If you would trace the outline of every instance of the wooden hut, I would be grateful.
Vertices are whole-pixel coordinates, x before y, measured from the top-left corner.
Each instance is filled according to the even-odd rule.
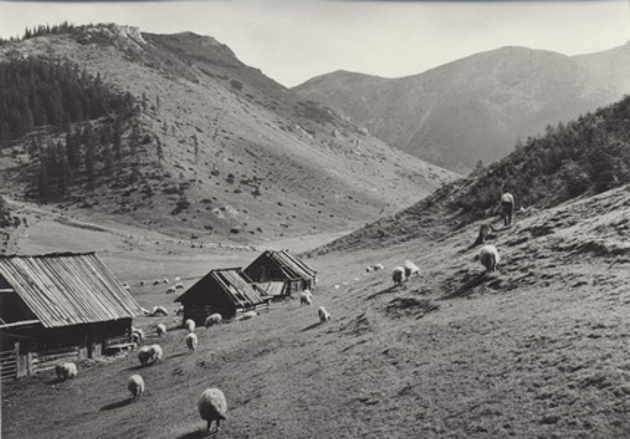
[[[141,308],[95,253],[80,254],[55,254],[35,256],[0,256],[0,360],[2,364],[2,378],[22,377],[51,368],[61,361],[77,361],[100,356],[112,341],[129,335],[133,317],[141,314]]]
[[[266,291],[272,296],[288,296],[296,292],[314,288],[317,282],[317,272],[302,261],[287,251],[282,251],[266,250],[248,266],[244,269],[244,273],[258,286]],[[282,289],[277,285],[282,283]]]
[[[241,267],[212,270],[175,300],[183,305],[183,320],[192,319],[199,325],[203,325],[210,314],[218,313],[225,319],[233,318],[237,313],[255,309],[263,305],[268,305],[268,301],[264,294],[253,286],[251,280],[242,272]]]

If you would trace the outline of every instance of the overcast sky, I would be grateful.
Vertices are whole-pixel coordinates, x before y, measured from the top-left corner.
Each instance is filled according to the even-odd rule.
[[[288,87],[297,85],[315,76],[340,69],[386,77],[398,77],[420,73],[437,66],[476,53],[508,45],[550,50],[569,55],[595,52],[622,45],[630,40],[629,0],[610,1],[592,0],[551,2],[475,1],[452,2],[435,0],[431,2],[414,1],[238,0],[200,1],[192,2],[169,1],[155,2],[40,2],[0,1],[0,37],[22,36],[25,28],[45,24],[56,24],[66,21],[76,24],[107,22],[137,26],[141,31],[166,34],[188,31],[211,36],[230,47],[240,60],[253,67],[259,68],[268,76]]]

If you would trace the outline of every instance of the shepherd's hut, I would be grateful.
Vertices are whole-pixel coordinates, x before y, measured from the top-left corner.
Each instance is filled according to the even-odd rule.
[[[300,291],[313,289],[317,282],[317,272],[310,267],[305,263],[287,251],[266,250],[248,266],[244,270],[245,274],[258,286],[263,289],[271,296],[287,296]]]
[[[183,305],[183,320],[192,319],[199,325],[203,325],[207,316],[214,313],[220,313],[225,320],[231,318],[241,312],[251,310],[268,305],[268,301],[264,293],[256,289],[240,268],[215,269],[211,271],[175,300]]]
[[[141,308],[95,253],[75,254],[68,253],[33,256],[0,256],[0,357],[3,379],[26,376],[51,368],[60,361],[76,361],[100,356],[109,344],[128,336],[133,318],[141,313]]]

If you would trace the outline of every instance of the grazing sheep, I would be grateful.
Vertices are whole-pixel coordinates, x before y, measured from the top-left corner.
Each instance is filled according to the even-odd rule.
[[[140,363],[142,366],[146,366],[151,358],[151,356],[150,347],[146,346],[142,346],[138,351],[138,359]]]
[[[125,282],[122,283],[122,287],[126,289],[129,289],[130,287],[129,283],[125,281]]]
[[[158,361],[161,361],[163,356],[163,351],[160,345],[156,344],[155,344],[149,347],[149,356],[153,364],[154,363]]]
[[[373,271],[373,267],[369,266],[368,265],[365,269],[366,273],[371,273]]]
[[[324,307],[320,307],[319,309],[318,307],[318,314],[320,321],[320,322],[324,322],[330,320],[332,316],[331,315]]]
[[[196,348],[198,343],[198,338],[196,334],[194,333],[188,333],[185,339],[186,346],[192,351],[195,351]]]
[[[402,267],[395,267],[392,272],[392,279],[393,281],[395,286],[400,285],[405,281],[405,269]]]
[[[179,282],[175,284],[175,289],[183,289],[184,287],[183,283]]]
[[[300,295],[300,304],[311,305],[312,303],[312,292],[311,294],[310,290],[304,290]]]
[[[378,263],[380,264],[375,264],[373,267],[373,271],[377,271],[385,269],[384,268],[383,264]]]
[[[206,318],[205,323],[204,322],[205,327],[208,327],[220,324],[222,323],[222,315],[218,313],[213,313]]]
[[[77,374],[77,368],[76,364],[71,362],[67,362],[62,364],[56,365],[55,370],[57,377],[60,379],[66,380],[70,378],[74,378]]]
[[[169,280],[168,278],[164,278],[162,282],[165,284],[169,284]]]
[[[178,277],[175,277],[174,282],[176,282],[176,283],[181,281],[181,277],[180,276],[176,276]]]
[[[162,284],[161,283],[161,281],[159,280],[154,280],[153,284],[154,286]]]
[[[151,313],[148,309],[141,307],[141,310],[144,315],[150,315]]]
[[[166,294],[171,294],[176,292],[176,290],[174,286],[172,286],[168,288],[167,287]]]
[[[156,330],[157,336],[160,337],[164,335],[166,335],[167,331],[166,325],[162,323],[161,323],[157,325]]]
[[[496,269],[500,261],[500,257],[498,251],[494,245],[484,245],[480,250],[478,256],[480,261],[487,271],[491,272]]]
[[[144,331],[138,328],[132,327],[130,338],[131,341],[137,343],[143,340],[144,338]]]
[[[412,262],[408,260],[407,259],[404,263],[405,276],[407,280],[408,279],[413,276],[419,275],[420,271],[419,267]]]
[[[211,428],[213,421],[216,423],[215,432],[222,430],[220,424],[222,420],[226,420],[227,403],[223,392],[217,388],[209,388],[202,393],[198,403],[198,409],[201,418],[207,422],[207,431],[209,434],[212,430]]]
[[[145,388],[145,384],[143,378],[138,374],[134,374],[129,378],[127,387],[133,396],[134,401],[140,398],[143,393]]]
[[[180,307],[177,307],[174,311],[175,314],[179,316],[180,315],[182,315],[184,310],[183,306],[178,306]]]
[[[189,333],[191,333],[195,331],[196,325],[195,321],[191,319],[187,319],[184,323],[185,328],[187,329]]]
[[[168,312],[165,307],[161,306],[154,306],[151,313],[151,316],[168,316]]]
[[[143,279],[140,283],[140,286],[143,287],[145,286],[145,282]]]

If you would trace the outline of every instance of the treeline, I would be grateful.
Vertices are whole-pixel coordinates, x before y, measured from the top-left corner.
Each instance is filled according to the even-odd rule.
[[[502,191],[508,190],[515,194],[517,205],[548,207],[581,195],[598,193],[630,181],[630,97],[626,97],[619,102],[580,117],[576,120],[556,127],[548,126],[544,135],[530,138],[524,143],[517,143],[515,151],[506,158],[482,170],[478,170],[463,181],[452,183],[451,190],[439,191],[451,197],[450,207],[460,211],[465,223],[483,217],[496,207]]]
[[[76,28],[76,26],[65,21],[60,24],[51,26],[47,24],[48,25],[40,25],[31,29],[26,27],[24,34],[21,38],[19,37],[13,37],[8,39],[4,39],[0,38],[0,45],[12,42],[17,42],[31,38],[52,34],[61,34],[72,33]]]
[[[40,59],[29,59],[25,60],[13,60],[0,64],[0,143],[16,139],[36,128],[49,125],[61,128],[69,123],[79,122],[99,118],[113,114],[124,115],[134,111],[135,106],[133,97],[128,93],[116,92],[102,82],[99,74],[95,78],[71,63],[54,63]]]
[[[144,151],[141,146],[154,142],[154,138],[146,133],[142,133],[137,123],[133,123],[124,139],[125,123],[122,118],[105,118],[95,123],[88,122],[74,128],[69,124],[64,135],[54,140],[49,137],[40,137],[33,135],[26,145],[30,156],[32,182],[30,196],[45,202],[71,197],[77,188],[93,190],[99,181],[117,180],[121,187],[133,183],[133,181],[120,181],[123,169],[131,165],[132,169],[138,164]],[[136,173],[127,174],[127,178],[139,178],[139,172],[136,167]]]

